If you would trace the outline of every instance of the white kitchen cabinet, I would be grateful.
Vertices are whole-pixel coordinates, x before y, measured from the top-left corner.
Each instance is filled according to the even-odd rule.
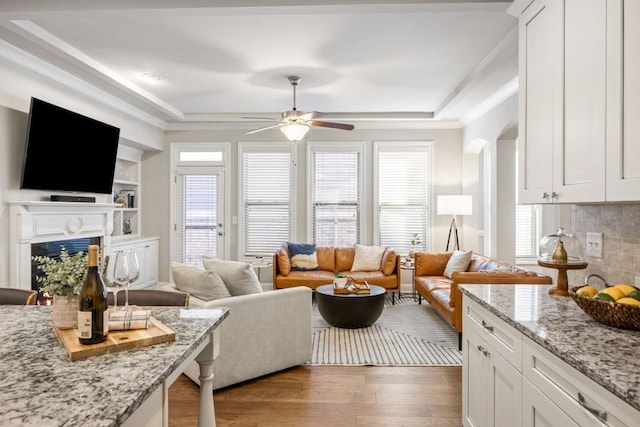
[[[468,427],[501,426],[547,427],[594,426],[629,427],[638,425],[639,411],[543,347],[508,323],[500,319],[481,305],[463,295],[463,425]]]
[[[524,10],[519,20],[520,105],[518,148],[519,158],[519,180],[518,203],[564,203],[597,202],[605,200],[607,69],[607,0],[535,0]]]
[[[636,0],[609,0],[607,14],[608,23],[607,28],[608,54],[607,85],[608,90],[607,111],[607,201],[640,201],[640,138],[640,67],[640,28],[637,24],[640,20],[640,3]]]
[[[523,375],[529,383],[572,420],[573,424],[553,424],[557,425],[604,426],[621,427],[638,425],[638,411],[560,359],[544,349],[532,340],[525,336],[523,351]],[[538,404],[536,411],[554,413],[554,409],[547,405]],[[524,402],[523,408],[531,407],[531,403]]]
[[[521,356],[521,334],[472,302],[464,305],[463,330],[463,425],[476,427],[489,426],[521,426],[521,397],[522,393]]]
[[[572,419],[555,405],[552,401],[525,379],[523,382],[523,420],[522,427],[580,427]]]
[[[153,285],[158,282],[159,250],[159,238],[155,237],[148,238],[140,238],[125,240],[121,240],[112,243],[109,254],[121,251],[129,255],[136,252],[138,258],[140,269],[140,275],[138,279],[132,286],[132,288],[143,288]]]

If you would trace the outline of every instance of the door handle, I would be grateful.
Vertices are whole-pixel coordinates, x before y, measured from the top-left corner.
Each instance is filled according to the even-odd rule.
[[[223,236],[224,234],[224,232],[220,231],[218,232],[218,236]]]

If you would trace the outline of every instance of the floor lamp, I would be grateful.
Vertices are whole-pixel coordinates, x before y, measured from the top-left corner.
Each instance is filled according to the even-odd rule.
[[[457,224],[456,219],[456,215],[472,215],[472,195],[443,195],[441,196],[437,196],[437,215],[452,215],[446,249],[448,252],[452,236],[453,233],[455,240],[453,250],[460,250]]]

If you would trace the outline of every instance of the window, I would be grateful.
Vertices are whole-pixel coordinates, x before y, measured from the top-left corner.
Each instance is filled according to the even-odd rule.
[[[399,254],[408,254],[412,247],[411,243],[413,234],[417,233],[421,243],[416,246],[415,250],[429,250],[431,233],[430,216],[431,184],[430,180],[431,170],[431,144],[427,142],[405,142],[383,143],[377,142],[375,146],[377,176],[376,195],[377,199],[378,235],[379,244],[394,248]]]
[[[285,242],[290,240],[292,225],[292,148],[290,144],[280,148],[276,146],[264,147],[241,146],[242,153],[241,158],[241,178],[243,230],[243,256],[263,256],[272,254]]]
[[[536,260],[538,256],[538,246],[540,239],[541,209],[540,205],[516,205],[516,258],[517,262]]]
[[[310,144],[311,162],[311,174],[312,238],[317,246],[352,246],[360,241],[361,167],[361,157],[362,149],[361,145],[346,144],[339,147],[323,146]]]

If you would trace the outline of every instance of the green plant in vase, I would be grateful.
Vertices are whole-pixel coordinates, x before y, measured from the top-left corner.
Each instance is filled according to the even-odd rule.
[[[77,327],[78,296],[82,287],[87,267],[88,254],[81,251],[71,256],[64,245],[61,246],[59,259],[43,256],[32,256],[33,260],[38,263],[38,269],[45,274],[36,276],[36,281],[41,284],[40,291],[53,296],[53,318],[54,326],[63,329],[73,328]]]
[[[337,287],[342,288],[346,286],[347,279],[347,275],[338,271],[334,271],[334,285]]]
[[[416,246],[421,244],[421,242],[420,237],[418,233],[414,233],[412,234],[411,243],[411,250],[409,253],[409,257],[413,259],[415,255],[416,247]]]

